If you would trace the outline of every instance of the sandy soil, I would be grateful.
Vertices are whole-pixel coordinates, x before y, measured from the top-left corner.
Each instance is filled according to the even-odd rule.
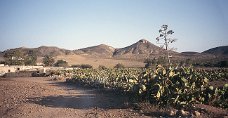
[[[127,98],[123,96],[110,93],[103,93],[102,91],[77,87],[71,85],[67,85],[62,81],[50,81],[50,78],[34,78],[28,77],[26,78],[8,78],[0,79],[0,117],[5,118],[31,118],[35,117],[50,118],[79,118],[84,117],[88,118],[105,117],[147,117],[146,115],[140,114],[128,107],[127,102]]]
[[[72,65],[79,64],[89,64],[93,66],[95,68],[96,68],[100,65],[101,65],[112,68],[113,67],[117,64],[120,63],[124,65],[126,67],[144,67],[145,65],[145,63],[138,61],[130,60],[126,60],[110,58],[111,59],[99,58],[89,57],[78,55],[66,55],[62,56],[58,56],[57,55],[56,60],[65,60],[69,63],[68,64]]]
[[[52,78],[46,77],[47,78],[39,77],[23,77],[19,78],[0,78],[0,118],[38,118],[36,117],[44,118],[109,118],[107,117],[135,118],[144,117],[142,118],[153,117],[159,117],[161,116],[170,117],[170,111],[175,111],[175,109],[161,109],[148,103],[141,103],[136,105],[128,103],[129,97],[121,94],[107,91],[89,88],[79,87],[75,85],[65,83],[64,80],[53,81]],[[204,118],[207,117],[213,117],[224,118],[228,116],[228,111],[226,110],[206,105],[196,105],[197,108],[199,108],[200,115],[198,117]],[[192,117],[196,117],[193,115],[189,115]]]

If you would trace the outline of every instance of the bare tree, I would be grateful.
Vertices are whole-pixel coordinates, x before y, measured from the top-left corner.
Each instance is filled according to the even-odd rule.
[[[162,47],[166,46],[165,47],[166,52],[167,50],[167,57],[169,65],[170,63],[170,59],[171,55],[169,53],[169,47],[168,47],[170,43],[172,43],[176,41],[176,39],[170,38],[169,39],[169,35],[171,35],[175,32],[172,30],[168,30],[168,25],[162,25],[160,30],[159,31],[160,34],[159,37],[156,38],[157,42],[157,43],[162,44]],[[164,40],[164,42],[160,42],[163,40]]]

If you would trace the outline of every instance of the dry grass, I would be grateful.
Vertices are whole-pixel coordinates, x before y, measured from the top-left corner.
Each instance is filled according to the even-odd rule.
[[[120,60],[109,58],[110,59],[100,58],[93,58],[82,55],[60,55],[55,58],[55,60],[64,60],[68,62],[70,64],[68,65],[81,64],[89,64],[93,66],[95,68],[96,68],[100,65],[103,65],[107,67],[113,67],[117,64],[120,63],[124,65],[126,67],[144,67],[145,64],[143,62],[127,60]]]

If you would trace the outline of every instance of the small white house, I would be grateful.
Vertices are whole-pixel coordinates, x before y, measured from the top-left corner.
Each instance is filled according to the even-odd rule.
[[[11,66],[5,65],[7,66],[0,66],[0,73],[7,73],[11,72],[26,71],[32,71],[43,68],[43,66]]]

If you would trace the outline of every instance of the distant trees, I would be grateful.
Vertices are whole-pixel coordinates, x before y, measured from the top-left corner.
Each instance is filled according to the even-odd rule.
[[[23,53],[19,50],[14,50],[14,51],[7,53],[4,55],[5,59],[5,63],[9,65],[24,65],[24,57]]]
[[[155,58],[151,59],[147,58],[149,59],[147,59],[144,61],[145,65],[145,68],[149,68],[152,67],[152,66],[157,64],[157,62]]]
[[[103,65],[99,65],[98,69],[103,70],[107,69],[108,68]]]
[[[32,50],[31,49],[28,53],[28,56],[25,57],[24,62],[25,65],[36,65],[37,58],[37,54]]]
[[[55,62],[53,57],[46,55],[43,59],[43,64],[46,66],[52,66],[54,63]]]
[[[3,64],[12,65],[36,65],[37,57],[36,53],[32,50],[29,50],[28,53],[24,53],[20,50],[14,50],[12,51],[7,52],[9,53],[5,53],[4,57],[5,59],[5,63]]]
[[[228,65],[228,61],[226,60],[219,60],[217,61],[211,60],[209,61],[201,62],[197,62],[193,64],[194,66],[205,67],[226,67],[227,69]]]
[[[82,69],[89,68],[93,68],[93,66],[88,64],[82,64],[81,67]]]
[[[167,63],[165,57],[161,56],[160,56],[157,58],[149,59],[149,58],[144,61],[145,65],[145,68],[149,68],[150,67],[158,65],[156,64],[161,64],[166,65]]]
[[[228,61],[227,60],[223,60],[218,62],[215,64],[217,67],[228,67]]]
[[[5,61],[0,61],[0,64],[6,64]]]
[[[63,60],[58,60],[54,65],[54,66],[59,67],[68,67],[68,62],[67,62]]]
[[[73,65],[70,67],[76,68],[80,68],[84,69],[89,68],[93,68],[93,66],[88,64],[80,64],[82,65],[79,64],[77,65]]]

